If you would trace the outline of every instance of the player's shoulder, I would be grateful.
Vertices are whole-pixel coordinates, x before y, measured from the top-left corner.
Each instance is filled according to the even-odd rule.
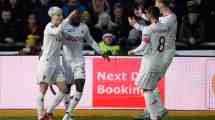
[[[46,26],[45,28],[51,28],[52,27],[52,23],[50,21]]]
[[[176,20],[177,18],[176,14],[173,13],[168,16],[170,20],[171,19]]]
[[[177,16],[173,13],[170,14],[166,16],[163,16],[159,17],[159,21],[163,21],[173,19],[171,20],[176,20],[177,18]]]
[[[47,31],[52,28],[53,25],[50,21],[45,27],[45,31]]]
[[[44,33],[44,34],[48,33],[48,32],[51,27],[51,23],[50,22],[45,26]]]
[[[88,26],[84,23],[80,23],[80,30],[84,32],[82,33],[88,33],[89,31],[89,30]]]
[[[88,26],[84,23],[80,23],[80,27],[83,29],[88,29]]]

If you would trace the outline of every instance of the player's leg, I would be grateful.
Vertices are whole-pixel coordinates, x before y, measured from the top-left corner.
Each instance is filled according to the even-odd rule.
[[[70,91],[71,93],[71,87],[73,84],[74,80],[72,68],[71,63],[71,61],[66,61],[63,57],[63,65],[65,77],[66,90],[65,93],[64,102],[65,112],[68,108],[71,100]]]
[[[66,82],[66,88],[65,92],[64,103],[65,111],[68,109],[70,102],[72,98],[70,95],[71,89],[72,84],[67,84]]]
[[[72,111],[73,113],[73,111],[76,107],[80,100],[82,96],[84,86],[85,80],[86,79],[76,79],[75,82],[76,90],[75,94],[71,97],[71,101],[70,101],[68,109],[67,108],[64,116],[62,120],[68,120],[68,119],[72,120],[73,118]]]
[[[65,78],[63,74],[62,70],[59,66],[59,68],[57,68],[55,72],[53,77],[52,78],[53,81],[51,82],[56,83],[54,84],[58,87],[59,91],[56,94],[53,99],[48,106],[47,111],[48,120],[53,120],[53,114],[52,114],[55,109],[57,106],[63,99],[65,95]]]
[[[48,88],[48,84],[46,83],[40,83],[39,86],[39,91],[37,95],[36,102],[37,112],[38,120],[43,120],[45,116],[43,115],[45,115],[44,106],[44,99],[46,92]]]
[[[146,107],[150,115],[150,119],[153,120],[159,120],[158,113],[159,115],[158,110],[157,106],[156,108],[155,102],[156,102],[154,98],[153,100],[153,95],[152,94],[153,90],[149,90],[148,88],[148,90],[146,89],[142,90],[144,91],[144,95]]]
[[[63,81],[59,82],[57,82],[56,85],[57,86],[59,90],[56,94],[53,100],[54,101],[51,101],[47,109],[47,113],[46,113],[48,120],[53,120],[54,118],[53,117],[53,113],[55,109],[60,103],[63,99],[65,95],[65,82]]]
[[[161,118],[165,116],[168,112],[165,108],[161,101],[160,97],[160,93],[158,89],[157,87],[155,90],[154,89],[152,95],[153,93],[153,97],[156,101],[156,105],[158,109],[159,113],[159,115]]]
[[[172,62],[175,54],[175,50],[174,49],[172,50],[165,51],[165,57],[164,55],[165,59],[164,57],[165,61],[164,64],[160,67],[162,67],[162,71],[160,76],[162,77],[163,76],[166,74],[167,70]],[[159,115],[161,118],[165,116],[168,112],[165,108],[161,101],[160,97],[160,93],[158,89],[155,89],[153,92],[153,96],[156,100],[157,101],[156,104],[159,109]]]
[[[160,97],[160,93],[158,89],[157,87],[154,91],[153,89],[152,96],[155,100],[157,102],[155,103],[158,109],[159,115],[160,118],[164,117],[168,112],[164,107],[161,102]],[[150,114],[148,110],[149,109],[145,109],[143,113],[136,117],[135,120],[146,120],[150,119]]]
[[[65,116],[64,114],[63,120],[66,120],[66,118],[71,118],[70,112],[71,114],[72,112],[79,102],[82,96],[84,88],[85,80],[85,76],[84,65],[80,65],[75,67],[74,68],[74,72],[73,70],[74,74],[74,83],[76,87],[76,91],[72,98],[68,108],[66,111]]]
[[[140,69],[139,69],[137,77],[135,80],[135,85],[141,88],[143,87],[144,79],[145,79],[145,75],[147,67],[146,65],[145,67],[145,62],[144,64],[142,60],[141,62]],[[143,112],[134,117],[134,120],[149,120],[150,119],[150,115],[146,107]]]
[[[37,77],[37,82],[39,86],[39,90],[36,101],[37,101],[36,104],[37,108],[38,118],[40,120],[45,120],[45,119],[46,115],[45,117],[44,102],[44,98],[49,85],[50,80],[54,72],[54,69],[51,68],[51,66],[44,65],[43,63],[40,63],[38,68]]]
[[[143,117],[145,118],[136,118],[134,119],[143,120],[151,119],[154,120],[158,120],[159,118],[158,107],[156,105],[156,101],[152,94],[154,89],[156,88],[157,82],[159,78],[159,73],[155,72],[151,72],[146,69],[147,70],[142,71],[142,73],[140,73],[139,77],[136,79],[135,84],[139,87],[143,89],[146,106],[146,108],[150,115],[150,119],[149,117],[147,118]]]
[[[72,110],[76,107],[79,102],[81,98],[83,93],[84,83],[85,83],[85,79],[76,79],[75,82],[76,87],[76,91],[74,95],[71,100],[69,107],[66,112],[69,112],[67,113],[72,112]]]

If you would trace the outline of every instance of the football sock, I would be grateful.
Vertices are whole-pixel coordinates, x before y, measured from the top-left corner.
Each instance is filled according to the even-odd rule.
[[[47,113],[52,113],[58,104],[61,102],[65,95],[63,92],[59,91],[56,95],[54,99],[51,103],[47,109]]]
[[[82,94],[81,92],[76,92],[72,99],[71,99],[68,109],[65,111],[68,113],[72,112],[72,110],[76,107],[79,102],[81,98]]]
[[[164,110],[165,109],[161,102],[160,97],[160,93],[158,89],[155,89],[152,94],[153,94],[153,97],[156,101],[156,105],[158,109],[159,112]]]
[[[158,110],[155,104],[155,99],[153,99],[152,92],[153,91],[144,91],[144,95],[146,107],[147,109],[150,114],[150,116],[151,120],[157,120],[158,118]]]
[[[67,110],[69,106],[71,98],[70,99],[70,94],[66,94],[64,98],[64,104],[65,110]]]
[[[43,116],[44,110],[44,99],[45,95],[40,92],[39,92],[36,99],[36,106],[38,118],[39,119]]]

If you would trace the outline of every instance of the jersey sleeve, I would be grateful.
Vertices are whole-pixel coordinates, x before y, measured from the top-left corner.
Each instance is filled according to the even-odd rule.
[[[95,41],[91,35],[89,30],[87,26],[85,28],[86,31],[85,36],[85,40],[86,40],[88,45],[89,45],[95,50],[96,50],[97,53],[101,54],[101,51],[98,45]]]
[[[142,31],[143,34],[148,34],[152,32],[166,32],[168,30],[168,26],[164,24],[160,23],[152,24],[148,26],[141,25],[137,23],[135,23],[133,27],[138,30],[141,31]]]
[[[61,24],[62,24],[62,26],[66,24],[69,24],[69,17],[68,17],[64,19]]]
[[[159,23],[151,25],[152,31],[153,32],[164,32],[168,31],[168,26],[166,24]]]
[[[167,25],[165,26],[169,28],[172,26],[175,26],[173,25],[177,23],[177,19],[175,15],[174,14],[170,16],[165,18],[163,17],[162,17],[159,19],[160,23]]]

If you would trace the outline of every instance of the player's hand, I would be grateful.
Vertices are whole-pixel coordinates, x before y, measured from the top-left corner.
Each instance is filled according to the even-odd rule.
[[[133,51],[128,51],[128,55],[133,56],[131,55],[135,55]]]
[[[110,57],[106,54],[102,54],[101,56],[106,60],[109,62],[110,62]]]
[[[132,26],[136,23],[137,23],[136,19],[133,17],[128,17],[129,24]]]

